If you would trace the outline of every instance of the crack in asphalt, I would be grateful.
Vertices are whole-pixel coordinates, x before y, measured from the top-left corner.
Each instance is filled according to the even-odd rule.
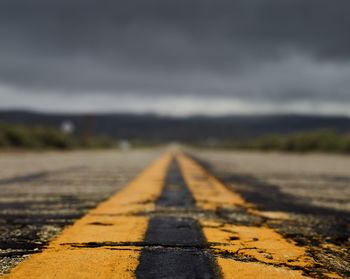
[[[112,247],[119,247],[117,246],[123,247],[127,246],[144,247],[154,247],[177,248],[188,248],[205,249],[209,249],[213,246],[217,246],[220,245],[224,246],[228,246],[230,245],[226,243],[212,242],[208,242],[204,244],[193,244],[187,245],[189,244],[173,243],[171,244],[159,242],[149,242],[145,241],[135,242],[130,241],[132,242],[97,242],[75,243],[63,243],[59,245],[64,246],[70,246],[76,248],[89,248]]]

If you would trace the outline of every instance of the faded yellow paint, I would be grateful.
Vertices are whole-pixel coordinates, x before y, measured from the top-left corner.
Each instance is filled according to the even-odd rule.
[[[254,259],[262,263],[283,265],[295,267],[302,267],[312,265],[312,261],[307,257],[305,248],[298,246],[291,241],[287,240],[281,235],[272,229],[265,227],[239,226],[212,221],[201,221],[204,234],[209,242],[218,243],[213,245],[212,248],[215,252],[242,256],[247,258]]]
[[[158,161],[145,170],[137,177],[132,181],[125,188],[95,209],[96,210],[91,211],[91,214],[101,215],[106,214],[116,214],[114,215],[123,214],[130,214],[142,211],[152,211],[155,207],[154,201],[157,199],[161,192],[164,181],[172,156],[172,154],[168,153]]]
[[[143,240],[145,229],[147,227],[149,218],[148,217],[130,216],[94,216],[88,215],[76,222],[76,223],[56,240],[51,243],[53,244],[62,245],[72,243],[104,242],[138,242]]]
[[[214,177],[208,174],[203,168],[188,157],[182,154],[177,155],[177,159],[179,163],[182,174],[186,182],[196,201],[197,207],[207,210],[215,210],[218,208],[222,208],[236,206],[241,206],[248,207],[252,206],[243,200],[243,199],[240,195],[229,190],[223,185]]]
[[[268,218],[268,219],[285,220],[289,220],[294,218],[289,214],[285,212],[273,211],[260,211],[252,209],[248,211],[252,214],[253,214]]]
[[[238,226],[222,223],[217,220],[200,220],[203,231],[207,241],[211,243],[211,249],[215,256],[225,278],[302,278],[302,272],[291,269],[287,267],[298,268],[314,265],[313,261],[307,257],[305,248],[297,246],[295,243],[286,239],[280,234],[274,230],[266,227],[242,226]],[[203,168],[194,161],[185,155],[179,154],[177,158],[180,165],[181,172],[195,199],[198,207],[204,210],[216,210],[219,208],[233,208],[238,206],[245,208],[250,214],[263,215],[266,214],[258,211],[253,205],[248,203],[238,194],[228,189],[219,181],[206,172]],[[229,256],[237,256],[251,260],[256,263],[249,263],[242,261],[238,261]],[[278,215],[283,216],[280,212]]]
[[[217,262],[221,268],[223,275],[223,277],[228,279],[235,278],[243,278],[266,279],[274,279],[293,278],[297,279],[304,278],[308,278],[303,276],[301,271],[291,270],[287,268],[271,266],[272,265],[263,265],[259,263],[248,262],[244,262],[223,258],[217,258]]]
[[[324,273],[326,274],[322,274],[327,278],[334,279],[340,279],[345,278],[335,273]]]
[[[110,278],[114,279],[123,278],[134,278],[139,255],[140,251],[130,250],[111,250],[107,247],[99,248],[81,248],[69,249],[65,247],[57,247],[57,249],[49,249],[38,255],[34,255],[22,263],[12,271],[9,275],[5,275],[4,278],[14,278],[33,279],[37,278],[44,279],[60,278],[65,279],[75,279]]]
[[[33,255],[13,269],[10,274],[4,276],[4,278],[34,279],[55,278],[69,279],[112,278],[134,278],[140,252],[140,248],[132,245],[143,240],[148,224],[148,218],[132,215],[136,213],[154,209],[154,202],[160,195],[172,156],[171,154],[166,154],[149,167],[122,190],[100,205],[70,227],[64,230],[60,236],[52,242],[42,253]],[[90,248],[86,246],[92,241],[96,247]]]

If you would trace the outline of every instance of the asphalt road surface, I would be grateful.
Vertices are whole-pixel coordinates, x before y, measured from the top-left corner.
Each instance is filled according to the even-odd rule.
[[[152,149],[131,151],[99,151],[56,153],[4,153],[0,155],[0,273],[5,278],[227,278],[346,278],[350,276],[349,242],[350,158],[344,156],[326,155],[296,155],[217,151],[189,150],[182,152],[176,150]]]

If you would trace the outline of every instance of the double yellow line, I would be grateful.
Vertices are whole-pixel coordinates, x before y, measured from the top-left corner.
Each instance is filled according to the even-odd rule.
[[[141,248],[137,243],[143,241],[150,221],[146,214],[155,210],[155,202],[160,195],[163,188],[170,163],[175,156],[179,164],[183,176],[196,202],[197,207],[207,212],[214,212],[220,208],[230,209],[240,207],[251,210],[252,214],[260,214],[257,210],[252,209],[252,205],[243,200],[238,194],[229,190],[194,161],[186,155],[167,153],[155,162],[145,170],[122,190],[90,212],[70,227],[66,229],[41,253],[33,255],[13,269],[5,278],[31,279],[52,278],[72,279],[81,278],[134,278],[136,269],[139,263]],[[210,219],[204,218],[199,220],[207,241],[212,244],[210,250],[214,256],[224,278],[304,278],[301,271],[296,269],[314,265],[313,261],[307,257],[305,249],[286,239],[281,235],[268,227],[248,226],[239,226],[226,223],[218,218]],[[246,261],[236,261],[237,256],[249,259]]]

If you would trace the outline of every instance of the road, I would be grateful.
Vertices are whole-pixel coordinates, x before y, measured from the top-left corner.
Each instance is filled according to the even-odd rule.
[[[34,154],[36,153],[2,154],[0,158],[0,186],[2,194],[0,198],[0,268],[4,278],[226,278],[344,278],[349,277],[349,187],[350,175],[347,171],[350,161],[347,157],[328,155],[297,155],[189,150],[184,151],[155,149],[123,152],[100,151]]]

